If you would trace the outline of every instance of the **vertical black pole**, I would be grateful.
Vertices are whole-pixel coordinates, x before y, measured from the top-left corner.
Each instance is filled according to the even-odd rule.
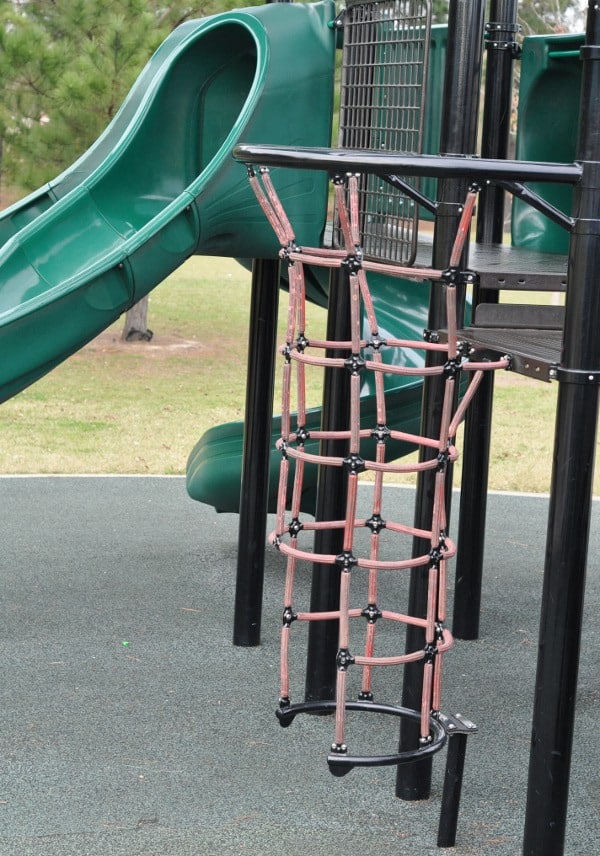
[[[485,0],[451,0],[449,8],[447,54],[440,142],[440,154],[471,155],[476,152],[478,111]],[[454,179],[440,179],[438,186],[439,205],[434,234],[433,266],[443,269],[448,265],[450,253],[467,187],[466,181]],[[396,796],[408,800],[426,799],[429,795],[431,783],[431,758],[400,766],[397,773]],[[445,379],[441,375],[425,380],[423,395],[421,432],[426,436],[434,437],[439,435]],[[425,529],[430,528],[433,510],[434,472],[430,471],[418,479],[415,514],[415,527]],[[427,569],[414,569],[411,574],[408,609],[411,614],[425,616],[427,603]],[[421,701],[422,663],[405,666],[402,702],[406,707],[419,709]],[[433,330],[445,327],[445,297],[440,288],[432,287],[428,326]],[[401,729],[400,752],[417,746],[418,734],[414,725],[405,723]],[[424,646],[424,634],[420,628],[408,627],[406,644],[408,651]],[[429,551],[431,545],[416,538],[412,553],[419,556]],[[439,356],[430,360],[430,364],[439,361]],[[430,450],[424,453],[428,457],[435,454]]]
[[[267,509],[268,505],[269,471],[275,366],[275,353],[279,289],[279,261],[270,259],[253,259],[249,333],[246,394],[238,539],[238,554],[234,616],[233,644],[241,646],[256,646],[260,644]],[[293,2],[293,0],[265,0],[266,4],[273,2]]]
[[[453,626],[455,638],[478,639],[484,552],[494,379],[493,372],[487,372],[467,413],[464,436],[462,485],[458,531]],[[481,153],[482,157],[507,159],[512,102],[517,8],[517,0],[492,0],[490,7],[490,20],[486,27],[487,58]],[[478,206],[477,243],[501,243],[503,238],[505,193],[500,187],[489,185],[482,189]],[[498,301],[498,292],[474,290],[473,303]]]
[[[255,259],[253,263],[244,434],[238,542],[238,556],[235,601],[233,643],[240,646],[255,646],[260,644],[260,638],[269,475],[277,319],[279,284],[279,260]]]
[[[542,603],[523,853],[527,856],[562,856],[564,849],[584,593],[598,410],[598,385],[600,369],[600,294],[597,279],[600,262],[600,14],[599,3],[589,0],[586,42],[582,49],[583,81],[578,159],[583,165],[583,176],[574,196],[575,225],[570,244],[565,326],[562,359],[558,372],[559,385],[551,492]]]
[[[454,847],[456,839],[457,825],[467,744],[467,734],[460,733],[450,737],[448,741],[447,757],[437,842],[437,846],[442,848],[449,847]]]
[[[310,621],[308,640],[306,678],[306,701],[314,701],[335,698],[339,621]],[[327,368],[324,374],[322,430],[347,430],[349,423],[350,411],[349,374],[339,369]],[[316,512],[316,520],[343,520],[346,512],[347,475],[343,467],[321,467],[319,471]],[[336,269],[331,272],[327,326],[327,339],[333,341],[348,341],[351,337],[348,274],[342,270]],[[310,611],[326,611],[339,609],[340,567],[315,563],[313,569]],[[343,551],[343,531],[327,529],[315,532],[314,549],[316,553],[338,555]],[[320,455],[346,457],[348,442],[339,440],[323,440],[321,444]],[[328,351],[329,357],[344,356],[348,354]]]

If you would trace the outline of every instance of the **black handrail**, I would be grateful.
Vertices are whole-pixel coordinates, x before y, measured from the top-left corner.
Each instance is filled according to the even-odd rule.
[[[300,169],[326,170],[331,173],[348,172],[368,172],[382,176],[391,175],[445,178],[466,178],[477,182],[498,181],[511,181],[518,182],[539,181],[576,185],[582,176],[582,165],[576,162],[569,164],[545,162],[505,160],[449,155],[413,155],[370,150],[362,151],[340,148],[279,146],[273,145],[239,144],[233,149],[233,156],[244,163]]]

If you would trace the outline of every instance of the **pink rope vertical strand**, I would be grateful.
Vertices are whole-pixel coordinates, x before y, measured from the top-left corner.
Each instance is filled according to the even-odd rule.
[[[467,240],[478,194],[478,189],[470,187],[463,208],[450,258],[450,268],[456,268],[460,264],[462,253]]]
[[[335,727],[335,737],[332,752],[346,752],[345,739],[346,698],[347,671],[353,660],[350,654],[350,596],[352,571],[356,563],[353,553],[355,520],[356,516],[357,486],[358,478],[355,472],[348,477],[348,491],[344,529],[343,552],[337,559],[336,563],[341,566],[339,612],[339,636],[337,662]]]
[[[374,433],[376,440],[375,460],[378,464],[385,465],[386,452],[387,412],[386,406],[384,376],[383,371],[374,372],[375,385],[376,419],[377,423]],[[368,588],[368,605],[365,615],[367,626],[365,635],[364,654],[366,658],[373,658],[375,650],[376,634],[379,611],[377,606],[378,596],[379,575],[376,568],[369,568]],[[375,470],[371,516],[366,525],[371,528],[370,547],[369,551],[371,559],[378,560],[380,552],[380,533],[385,524],[381,515],[384,473],[382,468]],[[382,365],[383,359],[380,348],[383,343],[379,336],[379,328],[365,272],[361,269],[358,275],[363,306],[367,320],[370,338],[368,344],[372,347],[371,361]],[[372,681],[373,666],[364,665],[360,698],[366,700],[373,700]]]
[[[283,248],[294,241],[294,233],[288,219],[271,182],[268,169],[262,167],[257,171],[252,167],[248,167],[249,181],[259,204]]]

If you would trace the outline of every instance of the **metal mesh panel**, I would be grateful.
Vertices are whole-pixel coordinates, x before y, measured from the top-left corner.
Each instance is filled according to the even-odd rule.
[[[421,149],[424,109],[424,96],[430,25],[430,3],[425,0],[383,0],[379,2],[349,3],[344,18],[344,49],[343,54],[339,143],[341,147],[410,153],[419,153]],[[418,210],[416,204],[400,191],[373,175],[361,178],[360,202],[363,249],[366,256],[377,260],[408,263],[413,261],[416,248]]]

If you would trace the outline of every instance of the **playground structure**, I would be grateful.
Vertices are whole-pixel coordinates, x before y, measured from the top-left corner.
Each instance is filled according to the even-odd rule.
[[[485,4],[451,3],[440,157],[387,155],[379,151],[333,150],[240,146],[235,155],[250,166],[322,168],[332,175],[373,174],[393,185],[402,184],[410,198],[419,198],[406,185],[406,177],[439,178],[432,265],[447,266],[460,222],[465,188],[473,184],[486,188],[479,219],[478,240],[483,256],[474,253],[454,271],[460,286],[476,280],[474,325],[459,332],[471,352],[486,358],[509,355],[512,369],[544,380],[558,380],[560,385],[541,622],[526,819],[523,850],[525,854],[563,854],[580,640],[597,416],[598,350],[590,316],[595,317],[594,271],[598,256],[598,201],[594,192],[597,168],[597,64],[600,15],[597,4],[590,3],[586,39],[582,47],[583,75],[579,137],[576,162],[559,164],[507,160],[507,124],[510,111],[510,67],[516,52],[516,4],[492,4],[492,21],[488,26],[489,61],[486,82],[487,127],[484,116],[484,157],[476,160],[478,75],[473,73],[473,58],[481,55]],[[484,385],[467,430],[469,463],[465,468],[461,507],[462,554],[458,554],[455,621],[473,634],[478,615],[492,384]],[[333,591],[331,564],[337,562],[335,548],[323,559],[315,543],[316,559],[310,612],[302,616],[319,627],[326,616],[339,617],[339,642],[323,632],[308,639],[307,702],[334,696],[352,659],[344,647],[351,610],[348,606],[348,567],[341,565],[339,597]],[[567,273],[559,260],[503,251],[502,242],[503,190],[507,190],[570,233]],[[568,278],[565,311],[538,312],[526,307],[507,312],[484,289],[510,287],[563,288]],[[431,438],[444,420],[443,392],[436,377],[425,377],[421,434]],[[427,758],[399,770],[397,794],[408,799],[425,797],[429,790],[430,769]],[[426,530],[439,498],[431,472],[422,472],[418,486],[415,525]],[[574,187],[572,217],[526,186],[533,181]],[[427,616],[431,595],[426,572],[416,567],[412,572],[409,614]],[[432,288],[428,328],[451,336],[452,325],[440,289]],[[426,669],[416,672],[406,664],[403,701],[409,709],[416,709],[427,680]],[[347,484],[347,496],[325,497],[317,512],[317,520],[344,520],[343,507],[353,490]],[[344,392],[329,404],[329,415],[344,407]],[[287,530],[293,542],[299,531],[294,516]],[[330,562],[328,579],[324,579],[318,564]],[[339,316],[342,304],[334,302],[331,292],[332,313]],[[419,537],[415,537],[413,558],[419,556]],[[413,624],[407,633],[407,652],[411,647]],[[337,682],[326,670],[337,666]],[[284,612],[284,641],[287,634],[287,606]],[[335,740],[334,753],[347,751]],[[434,453],[425,450],[420,460],[426,461]],[[368,669],[372,663],[367,656],[360,660]],[[343,707],[343,694],[339,694],[335,706]],[[403,733],[399,750],[408,748]],[[464,535],[475,528],[474,539]],[[340,759],[329,757],[334,768]]]
[[[514,53],[516,2],[491,3],[482,158],[474,159],[485,2],[451,2],[439,157],[328,150],[334,39],[333,8],[328,2],[309,7],[283,5],[232,13],[185,26],[160,49],[113,125],[90,152],[56,181],[4,215],[2,340],[8,357],[1,380],[4,399],[32,382],[103,329],[193,252],[254,256],[253,314],[273,317],[274,291],[279,286],[278,246],[249,193],[241,167],[230,158],[232,146],[242,162],[277,166],[277,189],[302,245],[320,245],[325,219],[327,173],[370,173],[402,187],[414,204],[425,203],[406,182],[406,178],[438,179],[434,205],[435,229],[431,271],[446,272],[469,182],[482,185],[477,244],[457,273],[476,272],[475,325],[460,333],[483,357],[511,355],[511,368],[560,382],[553,492],[549,525],[529,793],[524,852],[538,856],[562,853],[574,704],[559,704],[575,698],[597,404],[598,352],[593,329],[597,315],[592,281],[597,251],[598,202],[594,191],[597,166],[595,100],[600,22],[595,4],[590,4],[587,38],[582,50],[584,74],[580,140],[576,161],[557,165],[506,160],[507,81]],[[477,578],[480,574],[485,486],[485,425],[493,391],[491,382],[482,381],[467,428],[468,458],[461,502],[461,529],[468,523],[475,537],[458,536],[459,567],[470,567],[468,598],[457,583],[457,602],[467,624],[478,613]],[[485,293],[492,279],[503,285],[568,286],[565,328],[548,337],[548,317],[542,320],[542,352],[528,353],[529,336],[505,318],[490,327],[495,300]],[[561,259],[541,269],[539,257],[485,246],[499,242],[504,188],[547,217],[570,234],[568,275]],[[235,634],[244,645],[257,643],[261,588],[259,554],[252,574],[240,563]],[[171,138],[160,119],[171,110],[180,127],[201,126],[233,89],[239,97],[230,114],[220,116],[213,135]],[[573,218],[531,192],[531,182],[541,181],[576,192]],[[268,458],[247,443],[243,491],[263,492]],[[162,164],[173,150],[182,156],[148,189],[145,173],[131,167],[142,162],[150,139],[157,140],[155,154]],[[434,376],[425,381],[423,436],[440,436],[436,421],[442,394]],[[399,777],[398,793],[411,799],[426,795],[428,772],[422,759]],[[251,372],[268,390],[273,345],[268,336],[251,348]],[[258,400],[258,382],[248,397],[261,444],[271,436],[270,402]],[[300,30],[312,62],[299,61],[284,80],[277,73],[290,59],[285,33]],[[332,682],[331,657],[316,656],[314,639],[308,663],[317,670],[311,692],[318,698]],[[415,529],[428,532],[433,492],[425,475],[418,488]],[[433,288],[427,328],[447,330],[446,304]],[[271,118],[289,96],[290,80],[294,89],[293,127],[280,128]],[[266,509],[252,508],[249,516],[241,507],[240,543],[245,542],[244,527],[258,530]],[[204,64],[200,99],[181,84],[197,63]],[[410,612],[420,613],[424,582],[418,570],[413,575]],[[404,699],[409,710],[419,706],[414,694],[419,683],[408,668]],[[321,500],[333,510],[341,498],[330,491]],[[341,407],[335,392],[329,398],[330,413]],[[192,104],[207,109],[189,122]],[[334,315],[340,289],[328,296]],[[555,662],[563,661],[567,668],[557,676]],[[533,266],[524,280],[524,262]],[[124,186],[131,196],[113,193]],[[455,283],[460,296],[465,281]],[[516,225],[528,222],[520,213]],[[323,100],[316,108],[314,92]]]

